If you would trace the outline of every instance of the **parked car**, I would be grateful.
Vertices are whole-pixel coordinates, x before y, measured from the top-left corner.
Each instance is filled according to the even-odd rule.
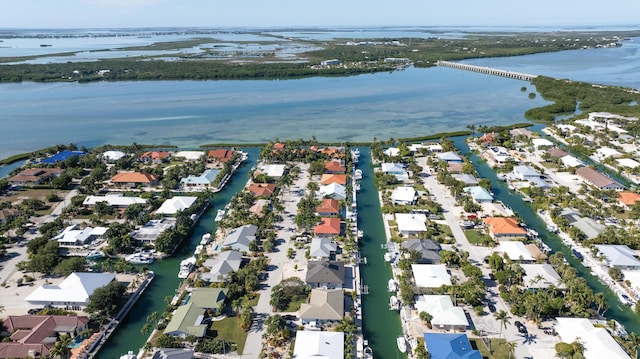
[[[495,305],[491,304],[488,304],[488,308],[491,313],[492,313],[496,312],[496,308]]]
[[[524,334],[528,333],[527,332],[526,326],[519,321],[515,321],[514,323],[520,333]]]

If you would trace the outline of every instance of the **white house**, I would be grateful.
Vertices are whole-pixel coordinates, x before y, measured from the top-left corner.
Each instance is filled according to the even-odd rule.
[[[296,333],[296,339],[292,358],[309,359],[313,358],[324,359],[344,359],[344,332],[318,331],[314,331],[298,330]]]
[[[437,288],[443,285],[451,285],[451,277],[447,270],[445,265],[439,264],[412,264],[412,270],[415,281],[417,287],[424,288]]]
[[[259,167],[259,172],[273,178],[279,178],[283,176],[286,168],[286,165],[282,164],[266,164]]]
[[[413,187],[406,186],[402,187],[398,187],[393,190],[391,196],[391,200],[393,204],[400,205],[410,205],[414,204],[417,198],[417,193]]]
[[[512,173],[514,177],[520,180],[527,181],[531,179],[532,178],[539,178],[540,174],[534,169],[529,166],[521,165],[519,166],[515,166],[513,169]]]
[[[82,205],[89,207],[95,206],[94,205],[99,202],[104,202],[111,207],[118,208],[126,208],[134,204],[146,204],[147,200],[140,197],[128,197],[120,195],[110,195],[112,194],[104,196],[87,196],[84,200]]]
[[[258,227],[252,224],[248,224],[231,230],[225,239],[222,245],[224,247],[230,247],[235,250],[240,251],[248,252],[249,250],[250,243],[256,240],[256,234]]]
[[[175,159],[176,158],[182,158],[187,161],[190,162],[196,162],[200,160],[205,155],[204,151],[180,151],[174,154]]]
[[[560,283],[561,278],[560,277],[550,264],[530,264],[522,263],[520,265],[524,272],[523,282],[525,287],[533,289],[546,288],[553,284],[557,288],[564,286]]]
[[[441,153],[437,154],[437,158],[442,161],[444,161],[448,163],[450,162],[459,163],[463,162],[462,158],[457,154],[454,152],[449,152]]]
[[[202,265],[210,270],[200,275],[202,279],[208,282],[218,282],[222,279],[226,278],[227,275],[232,272],[238,271],[242,262],[242,254],[237,251],[232,250],[228,251],[223,251],[216,256],[217,257],[207,259]]]
[[[423,312],[429,313],[432,316],[431,323],[435,328],[443,330],[448,330],[464,331],[469,324],[464,309],[453,305],[450,295],[422,295],[417,297],[415,305],[418,313]]]
[[[96,240],[102,239],[108,228],[106,227],[87,227],[81,230],[76,229],[78,224],[74,224],[67,227],[60,233],[51,239],[57,241],[60,247],[71,247],[82,246],[91,243]]]
[[[607,147],[602,147],[598,149],[597,149],[595,154],[593,156],[599,160],[601,161],[605,159],[610,157],[615,158],[619,157],[622,155],[620,152],[613,148]]]
[[[608,267],[614,267],[622,269],[640,269],[640,262],[637,258],[637,253],[627,246],[625,245],[595,245],[601,255],[605,256]]]
[[[383,154],[384,154],[391,157],[399,156],[400,152],[400,148],[390,147],[384,150],[383,149]]]
[[[418,234],[426,232],[426,215],[418,213],[396,213],[395,216],[399,232],[406,236],[418,235]]]
[[[560,159],[562,163],[565,167],[581,167],[585,165],[584,162],[575,157],[571,155],[567,155],[560,158]]]
[[[169,199],[165,200],[158,210],[154,213],[172,216],[191,207],[196,201],[198,197],[186,196],[176,196]]]
[[[517,241],[499,241],[499,251],[505,253],[511,260],[516,261],[534,261],[535,259],[526,248],[523,242]]]
[[[554,145],[553,142],[550,141],[544,138],[533,138],[532,141],[533,146],[537,149],[548,147],[552,147]]]
[[[323,197],[327,197],[332,198],[338,200],[342,200],[346,199],[346,187],[335,182],[327,185],[320,186],[319,194]]]
[[[616,163],[617,162],[619,166],[633,169],[639,166],[640,166],[640,163],[630,158],[619,158],[621,159],[616,159]]]
[[[562,342],[571,343],[577,339],[584,347],[583,355],[585,359],[630,359],[630,357],[604,327],[595,327],[588,318],[564,318],[558,317],[556,320],[555,330],[560,337]]]
[[[493,195],[487,190],[483,187],[479,186],[474,186],[472,187],[464,187],[464,191],[470,195],[475,203],[481,204],[482,203],[489,203],[493,201]]]
[[[43,285],[39,287],[26,297],[25,300],[29,305],[36,306],[52,306],[58,308],[69,309],[73,310],[84,309],[88,305],[90,296],[95,290],[108,284],[115,279],[116,275],[113,273],[95,273],[75,272],[70,275],[58,285]]]
[[[212,187],[213,182],[221,171],[217,169],[209,169],[204,171],[201,175],[197,176],[189,176],[180,180],[180,184],[183,190],[188,191],[203,191]]]
[[[109,150],[111,151],[107,151],[103,152],[101,156],[103,161],[110,162],[115,162],[126,156],[125,152],[114,150]]]

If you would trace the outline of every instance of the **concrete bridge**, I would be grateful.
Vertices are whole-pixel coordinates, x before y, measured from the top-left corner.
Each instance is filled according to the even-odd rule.
[[[492,68],[472,65],[453,62],[447,61],[437,61],[436,64],[437,66],[441,66],[453,68],[462,70],[471,71],[497,76],[505,77],[525,81],[531,81],[532,79],[537,77],[537,75],[534,75]]]

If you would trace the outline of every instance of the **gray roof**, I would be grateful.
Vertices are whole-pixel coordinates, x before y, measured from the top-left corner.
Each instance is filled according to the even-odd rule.
[[[465,184],[470,185],[474,185],[479,183],[476,177],[470,174],[466,174],[462,173],[464,174],[453,174],[452,177],[459,181],[463,182]]]
[[[158,348],[154,353],[152,359],[193,359],[195,351],[190,349],[176,348]]]
[[[342,289],[313,289],[311,293],[309,303],[303,303],[300,308],[299,312],[299,316],[301,319],[320,320],[342,320],[344,315],[344,294]]]
[[[243,251],[249,251],[249,244],[256,239],[255,235],[257,231],[258,227],[254,225],[250,224],[233,229],[226,237],[222,246],[229,246],[235,249]]]
[[[605,230],[605,226],[588,217],[582,217],[578,212],[574,210],[569,208],[564,208],[560,213],[560,215],[569,221],[571,225],[579,229],[586,235],[588,239],[592,239],[596,237]]]
[[[331,238],[322,238],[314,237],[312,240],[310,250],[310,257],[330,257],[331,253],[336,251],[338,246],[333,242]]]
[[[414,250],[420,252],[422,255],[420,262],[434,264],[439,263],[440,259],[439,251],[441,250],[440,244],[430,239],[410,239],[402,242],[402,247],[407,250]]]
[[[344,263],[339,261],[328,261],[309,261],[307,266],[306,283],[344,283],[344,278],[345,274]]]
[[[204,266],[209,268],[211,271],[201,274],[201,279],[211,282],[217,282],[219,277],[220,276],[224,276],[231,272],[234,272],[238,270],[242,261],[242,255],[239,251],[224,251],[214,258],[207,259],[203,264]]]

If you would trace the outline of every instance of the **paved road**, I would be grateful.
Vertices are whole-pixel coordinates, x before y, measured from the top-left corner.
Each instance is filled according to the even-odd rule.
[[[281,189],[280,199],[285,209],[282,216],[283,220],[278,224],[282,226],[282,229],[278,231],[278,237],[279,243],[275,252],[268,254],[272,270],[268,272],[269,275],[263,288],[260,292],[260,297],[258,303],[254,308],[255,314],[254,322],[249,332],[246,340],[242,358],[251,359],[257,359],[262,349],[262,337],[266,329],[263,324],[265,319],[269,316],[273,314],[271,306],[269,303],[271,294],[272,287],[278,284],[285,278],[291,277],[291,275],[294,271],[292,261],[286,257],[289,247],[293,247],[293,241],[288,240],[295,232],[295,226],[293,217],[288,215],[297,213],[297,205],[301,197],[294,192],[302,189],[306,189],[309,179],[307,169],[309,165],[299,165],[301,171],[299,178],[295,180],[291,186],[286,188]]]

